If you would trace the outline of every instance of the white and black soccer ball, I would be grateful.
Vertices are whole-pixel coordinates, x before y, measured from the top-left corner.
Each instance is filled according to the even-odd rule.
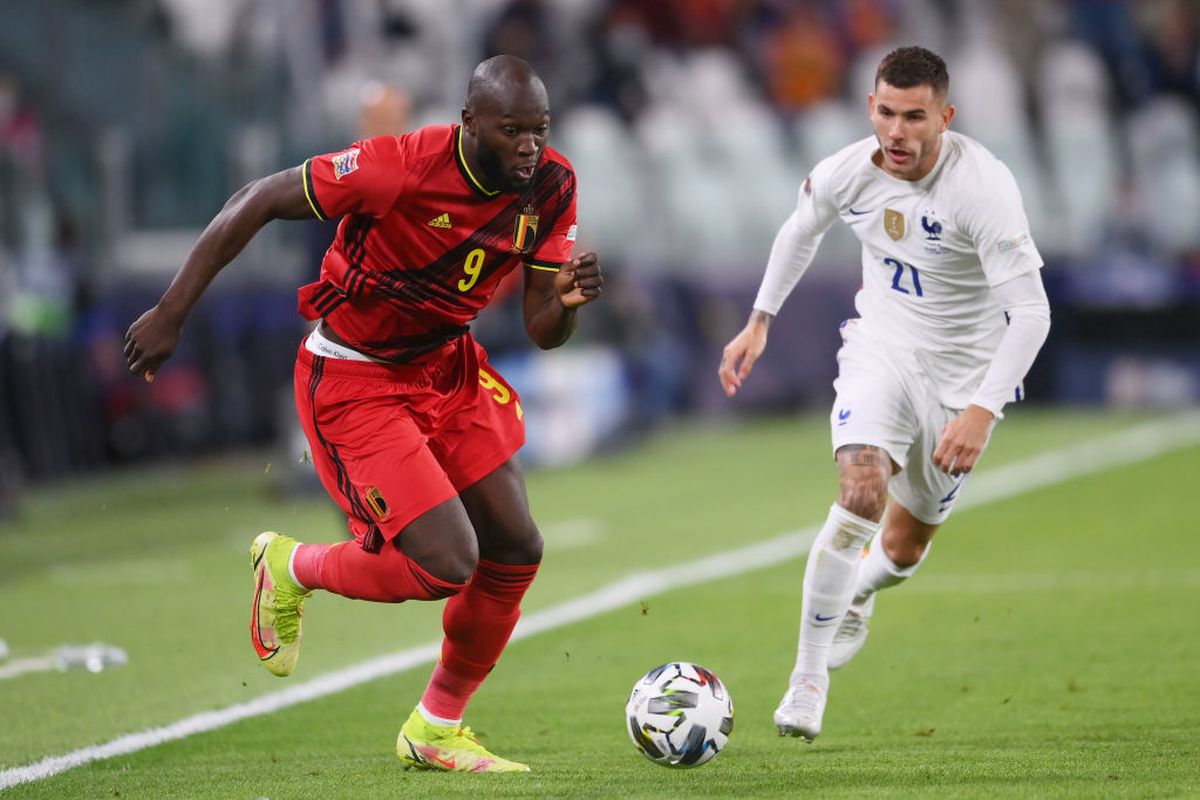
[[[637,749],[650,760],[665,766],[692,767],[706,763],[724,748],[733,729],[733,705],[728,691],[714,673],[696,664],[685,662],[671,662],[652,669],[634,685],[626,707],[627,729]]]

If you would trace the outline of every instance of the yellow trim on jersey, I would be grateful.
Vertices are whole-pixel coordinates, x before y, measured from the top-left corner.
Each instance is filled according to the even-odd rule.
[[[561,272],[561,266],[557,267],[546,266],[534,263],[524,262],[524,265],[528,268],[551,272]]]
[[[317,219],[321,221],[328,221],[318,208],[310,192],[310,177],[309,166],[312,159],[307,159],[302,166],[302,180],[306,198]]]
[[[465,157],[462,146],[463,126],[460,125],[458,129],[457,144],[457,151],[460,163],[464,171],[478,190],[488,197],[494,196],[500,193],[499,190],[488,190],[473,174]]]

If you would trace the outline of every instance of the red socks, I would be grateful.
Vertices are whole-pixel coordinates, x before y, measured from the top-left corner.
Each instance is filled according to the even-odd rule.
[[[439,717],[452,720],[461,719],[468,701],[498,660],[520,615],[519,606],[540,565],[507,565],[480,559],[470,582],[461,592],[448,600],[443,615],[444,639],[441,656],[421,701],[425,709]]]
[[[348,541],[335,544],[300,544],[294,552],[292,566],[295,579],[306,589],[323,589],[349,598],[394,603],[412,599],[423,600],[440,599],[460,592],[464,585],[445,582],[427,572],[396,547],[387,544],[377,553],[367,553],[355,542]]]
[[[397,603],[408,599],[431,600],[449,597],[443,615],[444,640],[440,659],[420,702],[429,713],[448,720],[461,720],[466,704],[500,657],[520,616],[520,604],[540,565],[508,565],[480,559],[469,583],[464,586],[445,582],[428,573],[397,548],[386,544],[377,554],[366,553],[354,541],[334,544],[301,544],[293,554],[292,569],[295,579],[306,589],[323,589],[349,598]]]

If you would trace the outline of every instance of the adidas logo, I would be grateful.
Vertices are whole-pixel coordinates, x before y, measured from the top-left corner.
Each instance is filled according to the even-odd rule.
[[[452,226],[448,213],[443,213],[438,216],[428,221],[427,225],[437,228],[450,229]]]

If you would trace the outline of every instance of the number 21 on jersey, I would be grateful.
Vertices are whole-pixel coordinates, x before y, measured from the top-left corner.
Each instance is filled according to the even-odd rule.
[[[886,258],[882,260],[886,266],[894,268],[892,279],[891,288],[903,294],[911,294],[917,297],[924,297],[918,270],[914,265],[891,258]]]

